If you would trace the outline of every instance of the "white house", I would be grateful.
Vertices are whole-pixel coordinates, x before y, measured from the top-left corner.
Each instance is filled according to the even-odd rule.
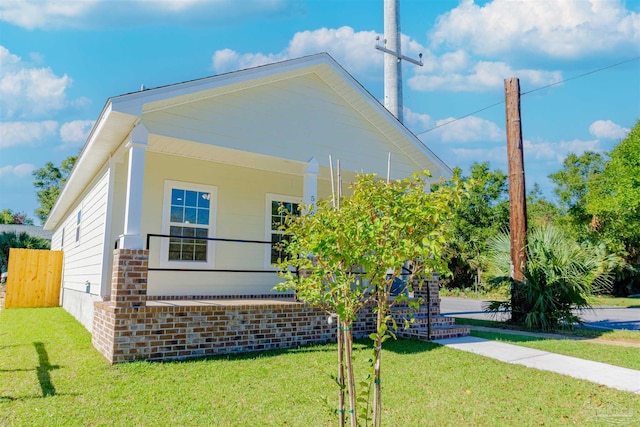
[[[329,155],[340,160],[345,184],[361,171],[386,175],[388,156],[391,152],[391,178],[401,178],[428,168],[436,179],[450,176],[452,171],[326,53],[109,98],[92,130],[61,193],[43,228],[54,231],[51,248],[64,251],[62,306],[91,330],[95,302],[110,296],[113,249],[149,249],[148,298],[188,296],[263,296],[272,294],[278,279],[271,266],[271,241],[277,241],[278,204],[312,203],[319,197],[330,197]]]

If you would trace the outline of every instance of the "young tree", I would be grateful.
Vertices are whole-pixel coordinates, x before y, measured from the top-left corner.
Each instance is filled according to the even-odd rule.
[[[395,324],[389,313],[393,303],[407,299],[404,295],[391,299],[391,286],[403,273],[403,263],[413,261],[408,284],[410,288],[413,277],[434,271],[446,272],[445,248],[450,232],[449,219],[463,192],[456,182],[427,193],[425,175],[416,175],[411,178],[388,183],[378,179],[373,175],[361,175],[352,186],[353,194],[340,200],[338,209],[328,201],[320,201],[311,215],[287,218],[285,232],[289,237],[284,247],[290,259],[281,261],[280,267],[286,269],[292,266],[304,273],[298,276],[288,269],[283,275],[285,282],[279,289],[294,289],[299,299],[313,306],[322,308],[328,315],[337,317],[338,333],[342,335],[344,344],[351,426],[357,425],[356,384],[352,360],[352,328],[358,312],[371,303],[377,316],[376,332],[370,335],[374,342],[374,353],[372,369],[373,393],[372,417],[374,426],[379,426],[381,421],[381,369],[382,343],[393,334],[387,323]],[[340,394],[346,387],[340,383]]]
[[[0,213],[0,224],[10,224],[29,225],[33,225],[33,220],[29,218],[26,213],[22,212],[14,212],[10,209],[3,209]]]
[[[36,194],[40,205],[35,212],[43,224],[46,220],[50,211],[54,205],[67,178],[72,169],[77,157],[71,156],[61,162],[63,163],[58,167],[51,162],[47,162],[45,166],[33,172],[34,179],[34,187],[38,190]]]

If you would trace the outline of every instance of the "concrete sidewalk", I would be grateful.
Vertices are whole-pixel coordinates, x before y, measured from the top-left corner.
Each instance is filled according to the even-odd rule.
[[[640,371],[577,358],[544,351],[470,336],[456,338],[444,339],[432,341],[444,346],[473,353],[505,362],[553,372],[593,382],[617,389],[640,394]]]

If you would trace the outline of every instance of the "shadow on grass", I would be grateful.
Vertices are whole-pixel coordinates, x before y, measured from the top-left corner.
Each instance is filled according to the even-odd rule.
[[[44,343],[40,342],[33,342],[34,346],[38,355],[39,364],[37,368],[36,368],[38,380],[42,391],[42,397],[52,396],[56,395],[56,390],[51,380],[50,371],[59,369],[59,366],[50,364],[48,355]]]
[[[265,350],[260,350],[242,353],[195,356],[182,359],[164,360],[136,360],[128,363],[173,364],[180,364],[199,363],[203,361],[228,360],[232,361],[253,360],[257,360],[294,354],[309,353],[322,354],[333,353],[337,351],[336,342],[327,342],[311,344],[294,348],[289,348]],[[400,338],[396,340],[390,339],[386,341],[383,346],[384,350],[390,351],[399,354],[412,354],[430,351],[442,347],[437,344],[414,339]],[[357,351],[373,349],[373,342],[367,338],[354,340],[354,351]]]

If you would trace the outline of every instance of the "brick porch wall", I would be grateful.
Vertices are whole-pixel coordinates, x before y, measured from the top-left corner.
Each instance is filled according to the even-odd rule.
[[[167,301],[146,300],[148,251],[119,249],[114,252],[112,291],[109,300],[95,303],[92,343],[112,363],[124,362],[138,359],[163,360],[294,347],[316,343],[335,341],[336,324],[328,325],[326,313],[297,301],[277,301],[240,305],[222,300],[191,305],[176,303],[172,305]],[[415,290],[415,296],[422,297],[426,306],[426,292],[431,292],[431,302],[429,310],[435,320],[439,315],[439,288],[437,277],[432,277],[423,288]],[[362,309],[354,327],[354,337],[363,338],[375,331],[375,315],[371,309]],[[409,313],[407,307],[396,307],[395,318],[399,321]],[[415,336],[399,330],[399,336]]]

